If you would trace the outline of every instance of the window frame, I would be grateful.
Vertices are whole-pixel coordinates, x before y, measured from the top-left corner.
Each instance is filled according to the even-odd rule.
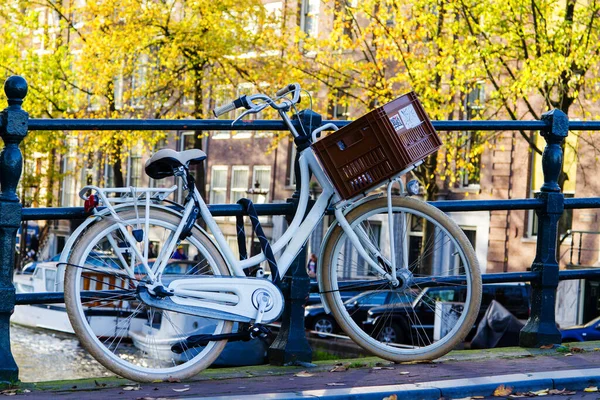
[[[228,187],[227,183],[229,172],[229,165],[213,165],[211,168],[210,191],[210,204],[221,204],[219,203],[215,203],[214,199],[215,197],[215,192],[219,191],[220,192],[224,192],[224,203],[227,203],[228,195]],[[215,187],[215,171],[225,171],[225,186],[221,187],[222,186]]]

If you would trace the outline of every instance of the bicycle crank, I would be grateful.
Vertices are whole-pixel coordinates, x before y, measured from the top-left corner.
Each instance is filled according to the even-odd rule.
[[[246,323],[254,321],[258,323],[268,323],[277,319],[283,310],[284,300],[280,290],[268,280],[255,278],[221,277],[198,277],[196,278],[175,279],[168,282],[162,282],[167,286],[147,286],[143,284],[138,285],[137,292],[137,298],[145,304],[162,310],[182,313],[195,316]]]
[[[209,342],[214,341],[228,340],[229,342],[238,341],[247,341],[258,338],[265,338],[272,335],[272,333],[267,327],[257,324],[258,325],[251,326],[246,330],[233,333],[210,335],[212,334],[205,334],[193,335],[184,340],[171,346],[171,351],[177,354],[181,354],[186,351],[192,348],[206,346]]]

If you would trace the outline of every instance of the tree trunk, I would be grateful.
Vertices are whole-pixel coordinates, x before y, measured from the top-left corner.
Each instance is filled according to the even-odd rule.
[[[193,70],[194,72],[194,119],[204,119],[203,107],[204,105],[203,90],[203,76],[204,70],[203,65],[196,65]],[[201,196],[206,200],[206,177],[205,162],[196,164],[193,172],[196,180],[196,186]],[[194,139],[194,147],[197,149],[203,150],[203,140],[204,132],[199,130],[194,132],[195,141]]]
[[[118,139],[117,144],[117,148],[114,161],[112,167],[113,167],[114,185],[116,187],[124,187],[125,185],[122,168],[121,157],[121,151],[122,141]]]

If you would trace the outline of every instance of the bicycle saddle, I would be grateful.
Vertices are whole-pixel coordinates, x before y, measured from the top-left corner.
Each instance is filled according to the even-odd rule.
[[[188,167],[202,162],[207,156],[202,150],[196,149],[192,149],[179,152],[171,149],[161,149],[154,154],[146,163],[145,168],[146,174],[153,179],[160,179],[172,176],[174,175],[173,169],[182,166]]]

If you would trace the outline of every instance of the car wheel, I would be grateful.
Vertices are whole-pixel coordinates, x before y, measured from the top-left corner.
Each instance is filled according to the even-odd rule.
[[[330,334],[334,332],[335,323],[332,318],[326,315],[322,315],[316,317],[313,323],[312,330],[318,332],[317,335],[320,337],[327,337],[327,334]]]
[[[400,327],[396,324],[393,324],[382,327],[377,334],[377,340],[381,342],[388,343],[403,343],[404,339],[404,333]]]

